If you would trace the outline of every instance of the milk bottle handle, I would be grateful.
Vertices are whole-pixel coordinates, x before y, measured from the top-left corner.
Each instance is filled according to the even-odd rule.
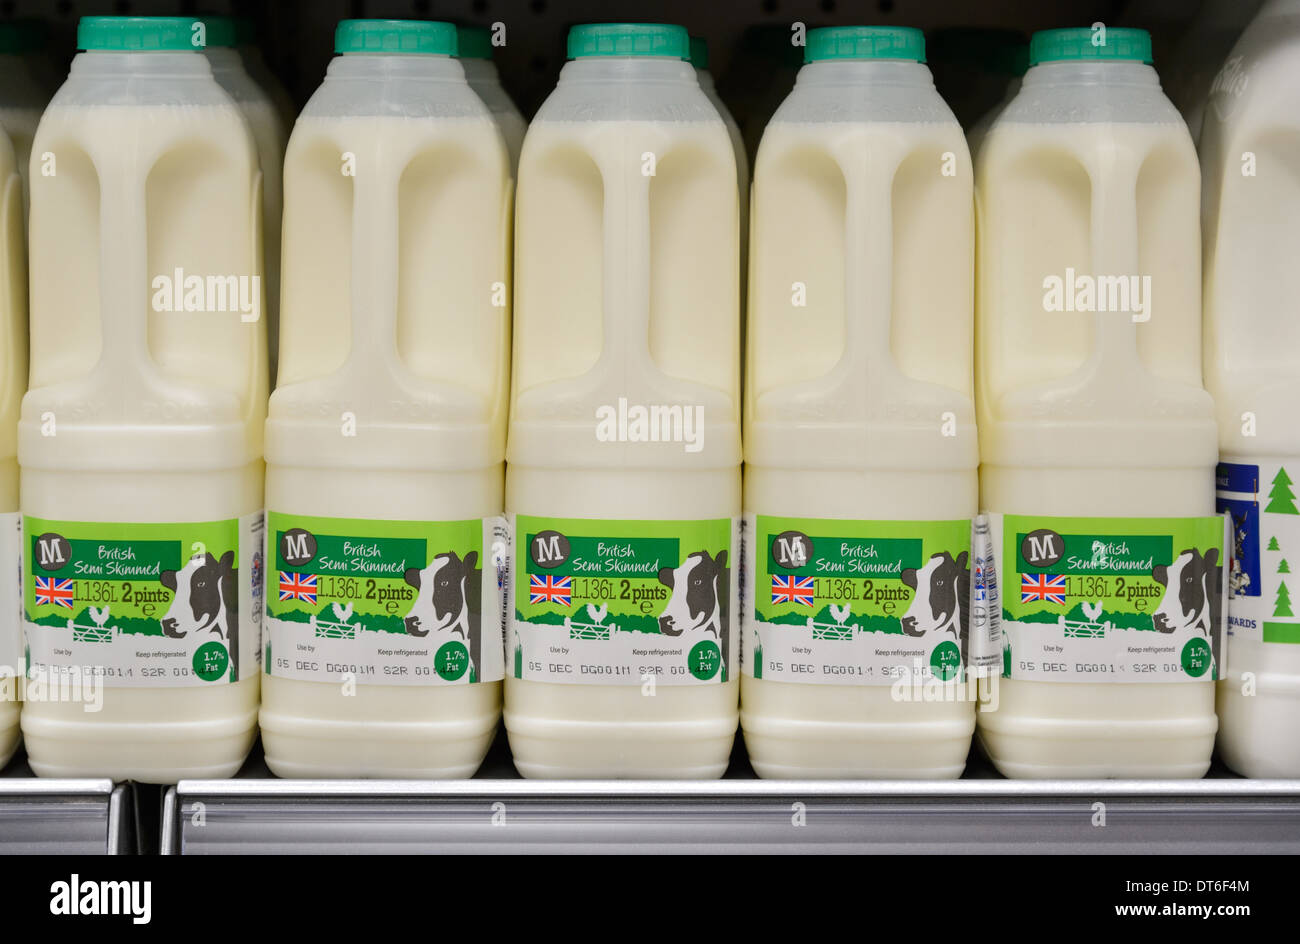
[[[602,314],[603,344],[592,376],[601,387],[616,383],[621,376],[662,376],[649,354],[651,235],[650,190],[654,177],[642,172],[640,155],[621,154],[617,159],[638,161],[636,173],[626,173],[624,168],[600,167],[604,194],[602,238],[605,263],[602,290]]]
[[[133,168],[125,164],[114,172],[108,171],[100,160],[96,160],[100,189],[100,313],[101,352],[95,373],[109,375],[113,384],[122,388],[139,387],[138,393],[145,396],[156,395],[168,384],[152,357],[148,336],[151,280],[148,271],[147,181],[154,162],[143,162]],[[105,312],[111,306],[119,310],[115,312],[116,330],[111,330]],[[113,278],[125,272],[126,278]]]
[[[402,172],[423,148],[417,148],[407,155],[408,160],[393,173],[368,172],[360,167],[353,179],[353,202],[351,244],[351,350],[341,372],[358,374],[364,389],[387,388],[381,395],[412,398],[421,380],[405,366],[397,350],[398,293],[400,256],[399,245],[400,221],[398,205]],[[422,146],[438,146],[436,140]]]
[[[408,368],[398,352],[398,324],[400,248],[399,243],[400,226],[399,203],[401,182],[405,169],[419,156],[447,144],[445,137],[435,135],[421,140],[401,159],[393,173],[368,172],[360,167],[353,179],[351,250],[351,350],[339,373],[355,375],[356,387],[380,397],[445,401],[448,405],[458,403],[461,395],[446,386],[422,377]]]
[[[208,399],[212,393],[169,375],[157,364],[150,345],[149,328],[154,276],[149,272],[148,183],[154,168],[176,141],[162,140],[155,142],[136,142],[137,147],[152,143],[152,152],[142,160],[128,148],[125,160],[120,149],[91,154],[100,187],[99,213],[100,239],[100,357],[88,382],[91,388],[115,391],[114,396],[126,402],[182,404]],[[187,317],[182,313],[171,313],[166,317]],[[251,409],[251,403],[237,406]]]
[[[845,236],[846,349],[832,374],[835,386],[846,389],[860,405],[873,390],[895,389],[902,378],[892,355],[891,334],[893,311],[894,244],[893,191],[895,178],[907,153],[893,153],[883,148],[868,148],[866,163],[860,166],[847,165],[836,155],[836,162],[844,176],[846,201]]]
[[[891,343],[893,308],[894,213],[893,200],[894,178],[908,154],[896,153],[881,142],[881,146],[866,149],[867,158],[864,164],[844,160],[845,156],[832,148],[828,153],[845,180],[844,259],[844,305],[845,345],[839,358],[827,373],[783,388],[782,396],[797,400],[824,401],[832,397],[843,399],[861,414],[876,392],[895,391],[912,382],[903,376],[893,357]]]
[[[1139,274],[1139,237],[1137,199],[1137,182],[1145,154],[1133,156],[1110,148],[1099,148],[1088,168],[1091,185],[1090,222],[1090,251],[1093,275],[1127,278]],[[1130,314],[1097,310],[1093,313],[1095,343],[1086,368],[1094,385],[1132,384],[1133,379],[1146,373],[1137,345],[1137,323]],[[1095,299],[1100,302],[1100,286],[1098,282]]]

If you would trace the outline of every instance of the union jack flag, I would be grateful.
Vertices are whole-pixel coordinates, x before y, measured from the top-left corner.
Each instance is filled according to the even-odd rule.
[[[772,575],[772,604],[793,603],[805,605],[810,607],[814,605],[814,578],[810,576],[801,578],[794,576],[782,576]]]
[[[51,577],[34,576],[35,602],[37,606],[51,604],[73,609],[74,591],[74,582],[71,578],[62,579]]]
[[[297,599],[314,605],[317,601],[317,594],[318,576],[314,574],[303,574],[287,572],[279,572],[279,600],[284,601]]]
[[[571,576],[559,577],[530,575],[530,604],[547,603],[553,603],[565,606],[571,606]]]
[[[1021,602],[1024,603],[1036,600],[1065,605],[1065,597],[1066,579],[1065,575],[1029,574],[1022,574],[1021,593]]]

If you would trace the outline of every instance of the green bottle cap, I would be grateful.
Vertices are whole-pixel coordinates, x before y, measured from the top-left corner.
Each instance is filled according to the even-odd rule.
[[[811,62],[832,60],[866,60],[881,59],[908,60],[922,63],[926,62],[924,34],[918,29],[906,27],[848,26],[819,28],[808,31],[804,62]]]
[[[139,52],[174,51],[199,51],[205,46],[206,28],[200,19],[191,17],[86,16],[79,20],[77,32],[77,49],[89,51]]]
[[[364,54],[379,55],[418,54],[452,56],[457,55],[457,31],[454,25],[446,22],[380,19],[350,19],[340,21],[336,29],[335,52],[339,54]]]
[[[464,59],[482,59],[489,60],[493,58],[492,35],[489,28],[475,26],[463,26],[457,28],[458,38],[458,57]]]
[[[1134,61],[1150,64],[1152,59],[1150,34],[1145,30],[1129,28],[1098,28],[1082,27],[1038,31],[1031,36],[1029,57],[1031,66],[1046,62],[1091,60]]]
[[[657,57],[690,60],[689,36],[685,28],[676,25],[654,24],[606,23],[578,25],[569,30],[567,42],[567,54],[570,59],[601,56],[626,57]]]

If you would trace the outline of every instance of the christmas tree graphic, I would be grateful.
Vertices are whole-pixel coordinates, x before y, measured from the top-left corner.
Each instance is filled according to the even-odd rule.
[[[1272,551],[1276,551],[1280,550],[1276,536],[1270,538],[1270,540],[1267,546],[1267,550]]]
[[[1290,574],[1289,563],[1284,559],[1279,562],[1277,573],[1282,574]]]
[[[1269,493],[1270,503],[1264,508],[1265,512],[1296,515],[1300,513],[1295,503],[1296,496],[1291,489],[1292,482],[1284,468],[1280,466],[1279,471],[1272,481],[1272,487]]]
[[[1291,617],[1294,615],[1291,609],[1288,589],[1284,582],[1279,584],[1276,603],[1274,613],[1274,617]]]

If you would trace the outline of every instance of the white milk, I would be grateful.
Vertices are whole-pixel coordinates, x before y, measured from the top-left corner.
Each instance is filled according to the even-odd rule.
[[[960,127],[933,87],[919,30],[846,27],[809,33],[809,63],[764,133],[755,165],[745,441],[746,581],[743,620],[742,726],[751,762],[760,776],[802,778],[924,778],[960,776],[969,749],[975,710],[955,678],[936,702],[913,697],[936,673],[931,658],[961,657],[969,621],[970,522],[977,509],[977,449],[972,388],[973,280],[972,171]],[[943,619],[901,623],[932,595],[937,605],[946,572],[921,573],[921,595],[903,583],[903,567],[918,570],[945,553],[953,579]]]
[[[1053,47],[1112,57],[1086,61],[1068,57],[1031,66],[1020,93],[992,126],[977,156],[976,193],[979,264],[977,288],[976,386],[981,444],[981,507],[992,514],[1006,647],[997,710],[978,713],[981,739],[1001,772],[1016,777],[1200,777],[1208,768],[1215,730],[1211,660],[1220,654],[1218,589],[1222,568],[1222,523],[1213,516],[1214,425],[1211,400],[1200,385],[1198,169],[1191,141],[1181,118],[1159,89],[1144,32],[1111,29],[1099,48],[1087,29],[1036,34],[1031,49],[1036,60]],[[1160,579],[1195,582],[1200,602],[1187,614]]]
[[[736,162],[724,124],[697,84],[680,27],[610,26],[575,28],[560,82],[529,127],[520,164],[516,232],[517,314],[506,501],[515,532],[509,583],[505,720],[516,767],[528,777],[718,777],[726,767],[738,719],[737,533],[740,510],[738,264]],[[599,42],[619,51],[635,37],[660,54],[588,56],[583,50]]]
[[[462,27],[458,29],[459,52],[458,59],[470,86],[488,108],[502,133],[510,159],[512,177],[516,170],[527,124],[517,106],[502,85],[497,67],[492,58],[491,32],[487,29]]]
[[[20,557],[18,477],[16,454],[16,432],[19,404],[26,385],[27,353],[27,273],[24,246],[22,188],[13,145],[0,131],[0,366],[0,483],[0,587],[0,611],[8,615],[0,624],[0,769],[11,758],[19,739],[20,686],[24,663],[22,623],[18,618],[17,577]]]
[[[265,329],[261,319],[260,188],[255,146],[237,107],[215,82],[206,58],[189,45],[192,20],[175,18],[85,18],[78,33],[84,49],[42,120],[33,149],[57,160],[55,172],[33,176],[30,236],[31,372],[19,426],[22,510],[25,517],[24,603],[31,675],[22,723],[31,766],[41,776],[103,776],[157,782],[235,774],[256,736],[261,578],[262,432],[266,392]],[[122,41],[161,44],[170,52],[115,52]],[[48,688],[39,700],[31,689],[38,679]]]
[[[248,124],[256,147],[262,177],[263,215],[263,248],[265,255],[266,312],[269,359],[273,380],[277,359],[279,331],[280,273],[282,197],[282,175],[287,134],[286,125],[269,93],[255,82],[246,70],[240,54],[234,47],[234,26],[223,18],[204,18],[209,25],[208,44],[205,48],[216,81],[236,103]]]
[[[267,763],[279,776],[448,778],[472,776],[488,747],[499,721],[503,656],[497,559],[504,550],[501,526],[509,325],[508,288],[509,160],[490,114],[464,81],[450,24],[346,21],[339,29],[339,55],[295,126],[286,161],[284,313],[280,383],[271,400],[267,428],[268,581],[264,698],[261,720]],[[376,42],[401,34],[428,42],[441,54],[353,54],[351,42],[362,31]],[[446,606],[439,588],[455,572]],[[294,546],[309,535],[310,555]]]
[[[1300,126],[1294,103],[1300,91],[1300,1],[1268,3],[1230,54],[1207,105],[1201,145],[1204,174],[1206,381],[1218,407],[1220,456],[1219,485],[1220,509],[1231,512],[1235,545],[1230,579],[1228,676],[1219,684],[1220,754],[1232,769],[1249,777],[1299,777],[1300,771],[1300,621],[1296,620],[1294,563],[1300,563],[1300,521],[1294,484],[1300,472],[1300,365],[1293,295],[1288,282],[1300,243],[1300,165],[1294,145]]]

